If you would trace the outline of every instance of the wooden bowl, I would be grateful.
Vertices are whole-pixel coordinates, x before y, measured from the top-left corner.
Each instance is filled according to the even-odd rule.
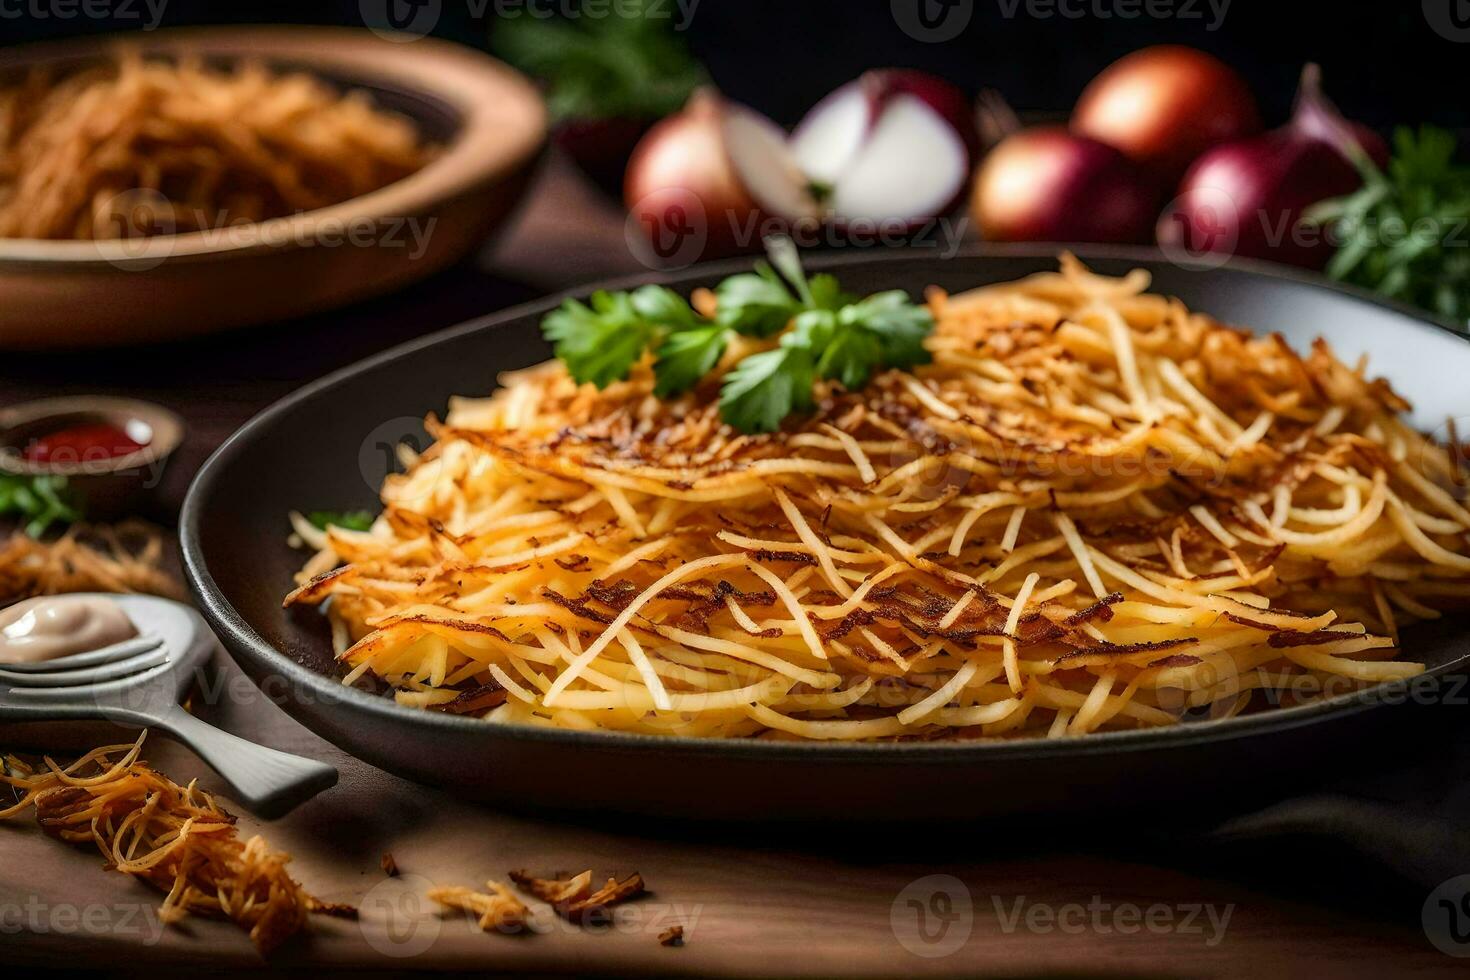
[[[0,348],[23,349],[118,345],[165,340],[299,316],[391,291],[443,268],[476,247],[503,222],[523,193],[546,140],[546,117],[539,94],[523,76],[479,51],[425,37],[401,44],[366,29],[232,26],[128,35],[127,42],[152,55],[196,54],[219,64],[252,59],[281,70],[303,70],[336,85],[367,90],[381,106],[412,118],[425,139],[440,144],[442,152],[420,171],[380,189],[332,206],[254,224],[145,239],[107,241],[0,239]],[[35,65],[75,66],[104,57],[113,39],[96,38],[0,50],[0,79]]]

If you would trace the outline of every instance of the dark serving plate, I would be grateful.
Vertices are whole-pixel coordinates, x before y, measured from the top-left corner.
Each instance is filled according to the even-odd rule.
[[[311,384],[253,418],[208,460],[191,487],[180,521],[186,575],[204,616],[247,673],[290,713],[325,738],[385,770],[473,797],[529,806],[717,819],[927,818],[1019,815],[1166,805],[1264,793],[1343,753],[1353,739],[1379,739],[1418,702],[1451,695],[1448,675],[1470,663],[1470,637],[1461,624],[1443,620],[1405,631],[1405,655],[1429,664],[1428,674],[1409,685],[1385,686],[1304,706],[1162,729],[1106,733],[1071,739],[952,743],[819,744],[754,740],[720,741],[504,726],[396,706],[390,699],[341,684],[321,616],[312,610],[282,610],[281,599],[303,557],[286,546],[288,510],[376,507],[376,486],[392,464],[390,447],[403,438],[425,444],[420,418],[443,410],[450,395],[488,393],[500,372],[547,358],[537,323],[560,297],[530,303],[403,345]],[[1415,313],[1311,277],[1244,262],[1208,270],[1170,263],[1153,250],[1079,249],[1094,270],[1116,274],[1141,265],[1154,275],[1153,287],[1227,322],[1280,333],[1300,349],[1322,334],[1349,363],[1361,353],[1414,402],[1419,428],[1438,429],[1447,416],[1470,415],[1470,343]],[[809,266],[834,272],[855,292],[902,288],[916,295],[930,283],[955,291],[1055,267],[1054,250],[984,248],[943,260],[917,250],[812,258]],[[741,261],[697,267],[673,276],[647,276],[686,292],[749,265]]]

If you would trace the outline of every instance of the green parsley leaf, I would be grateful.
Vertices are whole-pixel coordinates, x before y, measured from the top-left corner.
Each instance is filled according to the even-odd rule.
[[[558,309],[542,320],[543,335],[554,344],[556,356],[563,361],[572,377],[579,383],[592,383],[600,389],[626,378],[654,337],[653,325],[638,315],[630,294],[599,291],[591,297],[590,307],[570,298]]]
[[[856,303],[843,307],[838,316],[839,323],[864,330],[877,336],[882,348],[881,359],[886,367],[907,368],[930,361],[930,354],[922,343],[934,327],[934,319],[927,307],[915,305],[904,291],[895,290],[876,294]]]
[[[882,342],[877,334],[862,328],[845,327],[834,329],[832,339],[822,351],[815,367],[821,377],[839,380],[847,390],[859,390],[867,384],[874,366],[883,360]]]
[[[0,515],[13,515],[25,519],[24,528],[25,534],[38,539],[54,524],[69,524],[79,522],[83,516],[81,504],[65,477],[44,475],[32,476],[0,474]]]
[[[630,298],[634,310],[645,322],[669,329],[684,329],[700,327],[707,322],[697,314],[683,297],[669,288],[653,285],[646,285],[633,291]]]
[[[775,432],[788,415],[811,408],[812,401],[813,368],[811,350],[795,343],[787,343],[784,337],[782,344],[776,348],[744,358],[726,375],[721,391],[720,406],[723,420],[743,433]]]
[[[716,290],[717,304],[716,321],[722,325],[743,334],[759,337],[772,336],[785,328],[803,307],[770,265],[760,261],[754,273],[736,275],[723,280]]]
[[[716,323],[678,331],[668,335],[657,351],[657,359],[654,366],[656,379],[655,395],[664,398],[687,391],[715,367],[727,347],[730,330]]]
[[[375,520],[375,516],[367,510],[354,510],[345,512],[325,511],[312,511],[307,516],[308,521],[315,527],[324,530],[329,526],[335,526],[346,530],[361,531],[370,530]]]
[[[846,305],[856,302],[859,297],[842,291],[836,278],[829,274],[818,274],[810,278],[809,285],[812,306],[818,309],[837,310]]]
[[[797,318],[794,330],[804,344],[818,354],[815,368],[818,376],[838,380],[850,391],[865,387],[874,369],[893,367],[907,368],[930,360],[922,341],[933,328],[932,316],[926,308],[914,305],[903,291],[891,291],[872,296],[860,302],[845,305],[835,312],[823,309],[807,311]]]

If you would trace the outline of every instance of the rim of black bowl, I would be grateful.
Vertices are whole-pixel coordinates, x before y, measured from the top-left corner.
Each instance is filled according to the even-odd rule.
[[[179,531],[186,583],[212,629],[227,636],[250,657],[296,684],[322,695],[327,712],[358,710],[390,720],[461,735],[478,732],[496,739],[561,743],[568,746],[633,752],[660,751],[690,755],[732,756],[749,759],[815,756],[867,764],[921,754],[929,762],[973,762],[986,757],[1086,755],[1186,747],[1208,741],[1242,738],[1293,729],[1362,712],[1387,703],[1374,694],[1394,685],[1393,681],[1306,704],[1223,719],[1194,721],[1156,728],[1098,732],[1075,738],[1030,737],[1001,740],[889,742],[787,741],[756,739],[718,739],[606,731],[591,732],[526,725],[493,725],[480,719],[410,708],[299,664],[262,638],[226,599],[207,568],[200,543],[202,501],[211,494],[218,471],[249,443],[257,429],[299,404],[367,370],[447,340],[549,312],[568,297],[583,297],[598,289],[618,290],[649,283],[712,281],[749,268],[750,256],[696,264],[680,270],[644,272],[585,284],[486,315],[403,343],[330,373],[270,405],[246,422],[212,453],[190,483],[180,516]],[[993,258],[1054,259],[1065,250],[1084,260],[1166,263],[1204,274],[1221,268],[1298,284],[1385,309],[1470,343],[1470,338],[1445,318],[1303,270],[1247,259],[1184,261],[1151,247],[1086,244],[975,244],[964,246],[942,261]],[[924,258],[918,251],[881,249],[854,255],[842,250],[804,256],[804,266],[813,270]],[[1461,660],[1431,668],[1407,682],[1449,673]]]

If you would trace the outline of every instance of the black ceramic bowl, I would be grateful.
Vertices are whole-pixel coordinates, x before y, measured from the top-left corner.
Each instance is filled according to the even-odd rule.
[[[1405,633],[1405,654],[1431,667],[1412,689],[1383,687],[1302,707],[1162,729],[1097,734],[1077,739],[955,743],[817,744],[757,740],[717,741],[490,725],[477,720],[399,707],[392,700],[342,685],[320,614],[280,606],[303,555],[286,547],[288,510],[375,508],[376,488],[391,463],[391,446],[402,438],[426,441],[418,419],[443,409],[451,394],[486,394],[500,371],[528,365],[549,356],[537,324],[559,297],[518,307],[399,347],[311,384],[257,416],[216,451],[193,483],[180,522],[187,578],[206,618],[243,668],[292,714],[327,739],[383,769],[471,796],[525,805],[723,819],[819,819],[995,816],[1144,806],[1271,793],[1278,778],[1299,786],[1303,774],[1359,737],[1376,737],[1391,718],[1410,713],[1414,701],[1438,697],[1445,673],[1465,665],[1470,643],[1461,626],[1444,620]],[[1450,415],[1470,416],[1470,343],[1410,312],[1306,276],[1243,263],[1212,270],[1184,269],[1147,250],[1083,250],[1083,258],[1098,271],[1117,274],[1140,265],[1154,274],[1153,288],[1226,321],[1281,333],[1298,348],[1323,334],[1349,363],[1361,353],[1416,404],[1416,424],[1434,430]],[[986,249],[943,261],[915,251],[827,257],[809,262],[860,293],[900,287],[916,295],[932,283],[953,291],[1056,267],[1053,250]],[[695,268],[660,280],[685,292],[748,266],[744,260]]]

